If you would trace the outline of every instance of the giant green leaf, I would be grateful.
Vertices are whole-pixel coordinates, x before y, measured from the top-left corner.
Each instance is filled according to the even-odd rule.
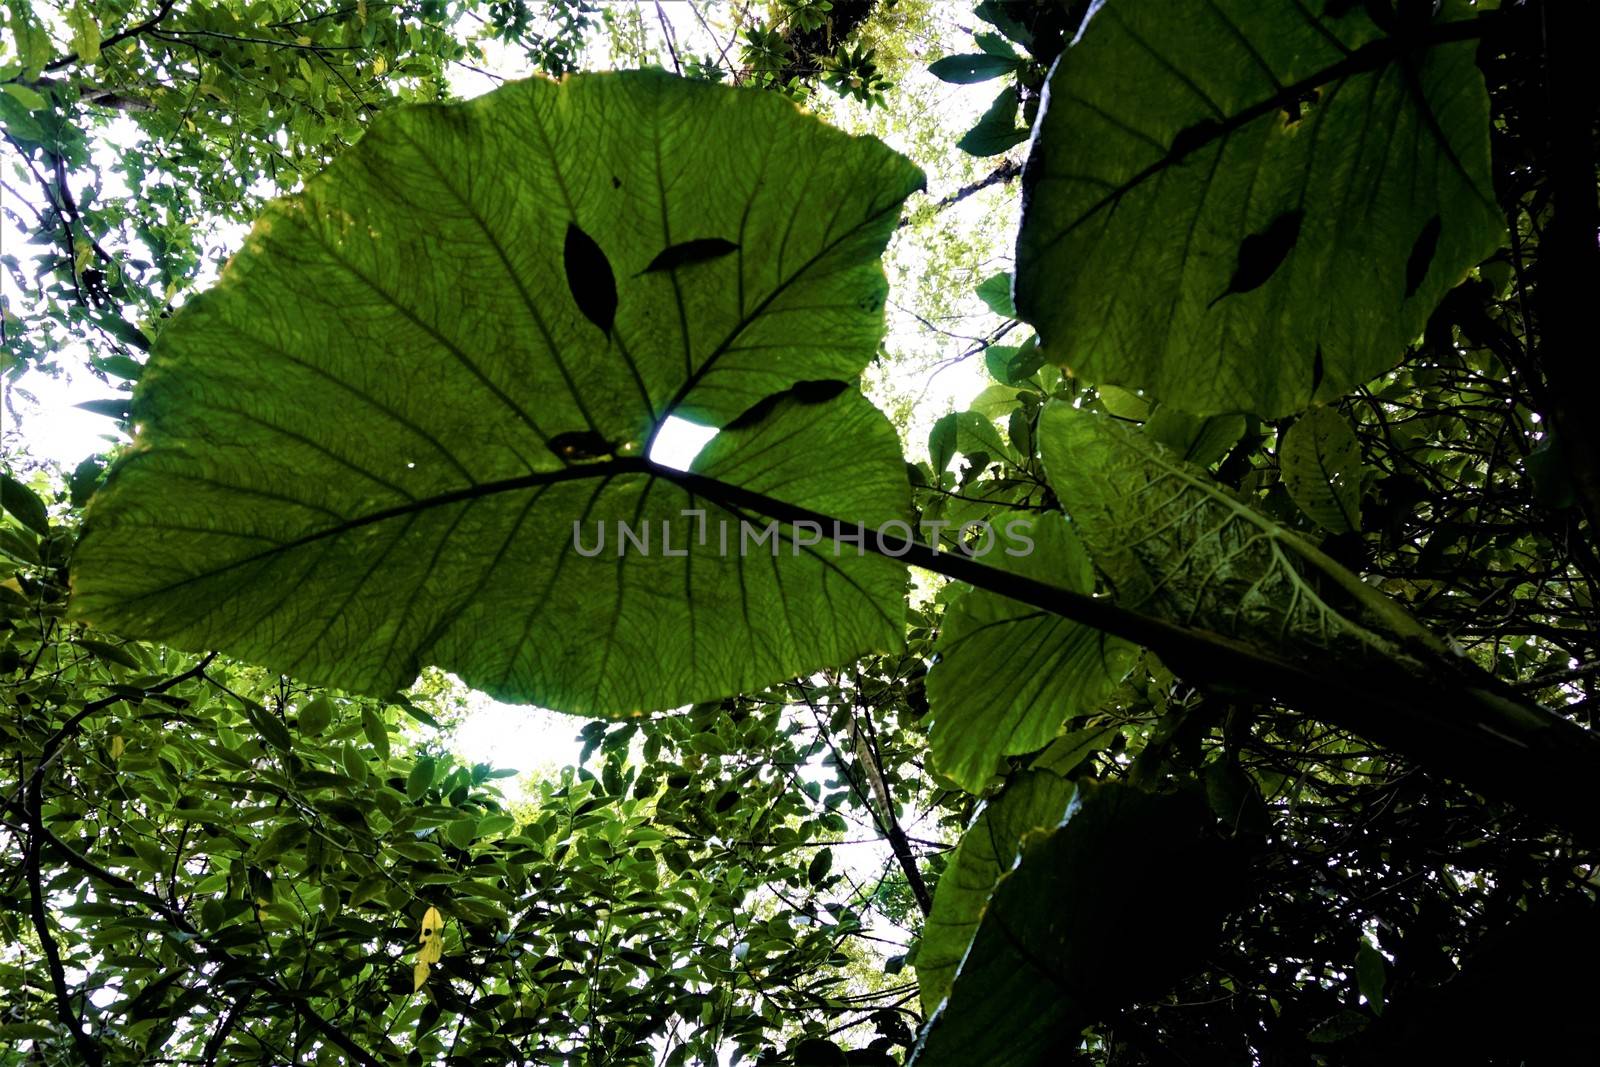
[[[1158,796],[1123,785],[1081,786],[1064,825],[1025,849],[1019,865],[998,883],[943,1009],[934,1017],[911,1062],[919,1067],[1026,1067],[1063,1062],[1083,1027],[1134,1002],[1157,996],[1203,962],[1240,890],[1239,861],[1213,835],[1204,800],[1196,790]]]
[[[1107,0],[1057,65],[1026,176],[1028,195],[1018,247],[1017,304],[1054,359],[1091,381],[1141,388],[1199,415],[1243,410],[1277,417],[1339,393],[1395,365],[1444,293],[1499,244],[1502,228],[1489,177],[1488,101],[1474,58],[1477,27],[1464,0],[1449,0],[1438,15],[1386,37],[1360,4],[1323,5],[1277,0]]]
[[[1051,742],[1066,718],[1086,712],[1102,702],[1130,667],[1135,649],[1126,642],[1089,627],[987,591],[968,591],[946,612],[936,650],[939,658],[928,672],[926,686],[933,722],[930,743],[936,768],[969,791],[979,792],[994,773],[1001,756],[1031,752]],[[989,562],[1078,593],[1092,593],[1095,577],[1088,556],[1074,531],[1059,513],[1032,514],[1007,511],[992,521],[1004,550],[992,552]],[[1014,524],[1024,537],[1008,536]]]
[[[1408,640],[1438,649],[1438,641],[1398,606],[1303,539],[1259,511],[1143,433],[1102,415],[1055,401],[1040,414],[1040,449],[1053,487],[1120,605],[1269,647],[1319,654],[1340,650],[1356,655],[1394,656]]]
[[[924,1015],[932,1016],[948,994],[957,970],[974,937],[996,884],[1014,869],[1027,834],[1053,830],[1062,823],[1077,787],[1053,773],[1033,770],[1009,779],[1003,792],[986,804],[963,836],[938,883],[931,912],[925,922],[915,961]]]
[[[216,287],[190,302],[163,331],[132,401],[137,443],[93,503],[74,568],[74,614],[106,629],[190,648],[220,648],[311,680],[376,693],[407,685],[430,662],[499,697],[596,714],[621,714],[723,696],[900,642],[903,576],[891,562],[827,542],[746,545],[739,519],[760,534],[771,501],[874,526],[904,516],[908,493],[893,427],[848,384],[877,351],[886,285],[878,257],[921,173],[877,141],[834,132],[773,95],[695,84],[652,72],[519,82],[464,105],[413,107],[378,121],[352,152],[260,220]],[[649,461],[650,442],[669,415],[723,428],[686,475]],[[650,550],[619,542],[617,522],[648,533]]]

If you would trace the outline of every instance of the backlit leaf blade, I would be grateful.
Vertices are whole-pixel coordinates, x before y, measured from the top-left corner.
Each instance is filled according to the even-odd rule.
[[[593,714],[624,714],[723,696],[899,642],[903,575],[891,561],[786,544],[739,558],[739,520],[762,517],[715,507],[643,457],[668,414],[718,427],[801,381],[851,382],[878,350],[886,285],[878,257],[920,172],[874,140],[840,135],[772,96],[635,73],[516,83],[464,105],[407,108],[384,118],[332,168],[262,218],[216,288],[190,301],[163,331],[133,400],[138,442],[94,502],[75,564],[73,612],[109,631],[231,652],[311,680],[382,695],[406,686],[431,662],[500,697]],[[904,518],[908,493],[893,427],[852,389],[824,403],[785,397],[705,449],[696,472],[856,523]],[[737,247],[676,270],[646,270],[668,250],[715,239]],[[653,549],[617,556],[616,523],[649,530]],[[605,527],[606,550],[593,556],[576,551],[575,522],[587,547]],[[724,556],[713,541],[725,520],[736,543]]]
[[[937,769],[971,792],[979,792],[994,774],[1002,756],[1031,752],[1051,742],[1066,718],[1089,711],[1104,700],[1133,663],[1135,647],[1097,630],[980,589],[965,593],[946,613],[937,648],[938,657],[925,682],[934,723],[929,741]],[[997,531],[1007,531],[1016,522],[1028,542],[1009,536],[997,540],[1010,552],[1028,552],[1015,558],[994,558],[993,563],[1079,593],[1093,592],[1094,578],[1089,558],[1077,535],[1059,514],[1005,513],[994,522]]]
[[[1257,510],[1141,432],[1110,418],[1057,402],[1042,411],[1039,429],[1041,452],[1054,489],[1120,604],[1185,625],[1193,625],[1268,647],[1323,653],[1339,649],[1354,655],[1396,656],[1403,641],[1438,650],[1440,643],[1401,608],[1299,536]]]
[[[1027,833],[1054,830],[1065,819],[1076,785],[1049,772],[1027,772],[1009,780],[1004,791],[987,803],[962,838],[939,881],[932,910],[926,922],[915,962],[924,1015],[933,1015],[948,994],[957,969],[977,931],[991,894],[1002,877],[1012,871]]]
[[[1199,415],[1246,411],[1274,418],[1340,393],[1396,364],[1445,292],[1498,246],[1504,232],[1489,179],[1488,100],[1474,57],[1474,9],[1460,0],[1447,2],[1410,48],[1384,37],[1360,4],[1322,5],[1251,0],[1107,0],[1056,67],[1027,172],[1026,209],[1018,246],[1017,303],[1053,359],[1091,381],[1143,389]]]
[[[1307,412],[1286,430],[1280,450],[1279,463],[1285,487],[1304,515],[1335,534],[1360,530],[1361,480],[1361,458],[1359,444],[1349,423],[1336,409],[1319,406]]]
[[[1028,845],[1017,868],[998,882],[944,1008],[934,1017],[909,1063],[922,1067],[1024,1067],[1061,1061],[1063,1053],[1079,1046],[1081,1028],[1132,1003],[1157,996],[1202,963],[1221,930],[1221,920],[1238,901],[1242,873],[1237,859],[1218,843],[1198,790],[1156,796],[1125,785],[1082,786],[1063,825]]]

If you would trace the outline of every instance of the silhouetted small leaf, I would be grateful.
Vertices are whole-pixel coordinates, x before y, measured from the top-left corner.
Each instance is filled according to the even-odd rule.
[[[558,434],[550,439],[548,446],[551,451],[564,460],[587,460],[603,458],[613,453],[614,448],[601,433],[591,431],[574,431]]]
[[[1238,764],[1228,760],[1217,760],[1205,766],[1201,776],[1209,805],[1228,834],[1265,835],[1270,829],[1270,818],[1267,809],[1253,780]]]
[[[1265,284],[1279,268],[1292,250],[1298,238],[1304,212],[1297,209],[1280,213],[1260,232],[1246,236],[1240,244],[1236,269],[1227,289],[1216,297],[1209,306],[1213,306],[1225,296],[1251,291]]]
[[[761,422],[786,398],[801,404],[819,404],[835,398],[849,388],[850,383],[834,380],[799,381],[787,391],[762,398],[724,426],[723,430],[740,430],[749,428]]]
[[[1439,215],[1433,215],[1424,226],[1417,238],[1407,262],[1406,273],[1406,290],[1405,294],[1408,299],[1414,295],[1426,279],[1437,250],[1442,229],[1442,222]]]
[[[842,394],[850,387],[850,383],[842,381],[826,380],[809,380],[797,382],[790,388],[790,394],[796,402],[803,404],[818,404],[827,402]]]
[[[1020,59],[983,54],[965,54],[945,57],[930,65],[929,72],[941,80],[958,84],[976,83],[992,79],[1017,69],[1021,64]]]
[[[656,256],[642,273],[667,271],[677,267],[708,261],[730,254],[740,247],[737,243],[721,238],[703,238],[671,245]]]
[[[823,848],[818,851],[809,865],[807,873],[808,882],[813,886],[819,886],[831,871],[833,857],[831,849]]]
[[[110,398],[81,402],[74,406],[93,413],[125,421],[131,417],[130,402],[129,398]]]
[[[1206,118],[1184,128],[1174,137],[1168,153],[1168,159],[1178,159],[1212,142],[1221,134],[1221,125],[1214,119]]]
[[[617,294],[614,272],[604,252],[592,238],[574,223],[568,223],[564,245],[564,264],[569,288],[581,313],[609,336],[614,323],[617,305]]]

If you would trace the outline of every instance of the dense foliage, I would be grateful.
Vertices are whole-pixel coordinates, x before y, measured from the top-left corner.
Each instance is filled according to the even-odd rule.
[[[964,22],[976,51],[921,54],[913,5],[782,0],[747,12],[590,4],[13,3],[3,78],[8,226],[34,235],[29,259],[6,250],[6,375],[87,368],[138,385],[101,409],[134,430],[134,444],[65,472],[15,451],[1,487],[0,674],[5,738],[0,1053],[9,1062],[705,1064],[1565,1063],[1595,1045],[1596,837],[1600,455],[1582,403],[1599,382],[1576,339],[1599,278],[1596,89],[1578,52],[1594,16],[1561,4],[986,0]],[[959,341],[993,381],[915,442],[861,391],[885,340],[885,249],[898,233],[1022,172],[1015,264],[975,286],[987,332]],[[927,199],[920,163],[794,109],[792,102],[896,114],[896,80],[999,87],[949,153],[1001,161],[986,178]],[[449,751],[468,687],[586,717],[581,765],[522,780]],[[551,74],[453,104],[448,70],[511,51]],[[719,431],[685,470],[659,461],[653,447],[672,418]],[[229,223],[260,215],[217,281],[198,293]],[[669,68],[596,74],[601,39],[619,65]]]

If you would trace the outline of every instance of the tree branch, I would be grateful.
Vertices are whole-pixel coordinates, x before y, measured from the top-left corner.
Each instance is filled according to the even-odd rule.
[[[1539,5],[1544,51],[1547,101],[1542,166],[1551,190],[1552,214],[1540,240],[1538,277],[1534,301],[1538,314],[1538,360],[1549,385],[1545,403],[1567,461],[1579,503],[1588,520],[1590,539],[1600,536],[1600,437],[1590,416],[1590,399],[1600,392],[1600,372],[1593,355],[1593,302],[1600,289],[1599,209],[1597,205],[1595,128],[1600,98],[1588,44],[1597,30],[1597,16],[1592,4],[1546,3]]]
[[[1021,175],[1023,168],[1021,162],[1014,160],[1006,160],[987,176],[960,188],[955,192],[933,203],[930,207],[931,212],[940,211],[961,201],[984,189],[994,185],[1008,183]],[[905,227],[914,221],[915,215],[901,218],[897,225],[897,230]]]
[[[250,969],[225,949],[212,943],[178,910],[173,908],[162,898],[141,888],[130,880],[97,864],[70,847],[41,823],[38,828],[40,837],[64,858],[68,865],[95,879],[117,896],[144,906],[190,937],[225,973],[247,975]],[[383,1067],[382,1063],[309,1005],[301,995],[293,994],[271,973],[247,979],[258,988],[293,1007],[316,1032],[362,1067]]]
[[[225,949],[208,941],[177,906],[86,857],[61,840],[46,824],[42,812],[44,774],[67,742],[89,716],[129,697],[124,693],[89,702],[44,741],[39,761],[24,786],[22,800],[7,799],[6,808],[19,810],[28,835],[25,857],[32,921],[40,941],[55,990],[58,1014],[67,1026],[84,1061],[94,1067],[104,1063],[99,1043],[83,1029],[71,1007],[71,997],[58,947],[49,928],[49,916],[43,892],[43,849],[46,844],[70,866],[93,879],[113,895],[148,909],[188,936],[226,973],[245,974],[250,970]],[[293,1006],[320,1036],[363,1067],[382,1067],[382,1063],[297,996],[291,994],[274,975],[268,974],[250,979],[257,988]],[[146,695],[158,693],[201,675],[218,654],[210,653],[187,671],[140,691]]]
[[[1592,803],[1590,783],[1600,776],[1600,738],[1567,719],[1525,700],[1465,659],[1449,664],[1427,654],[1364,661],[1357,672],[1344,663],[1293,658],[1213,631],[1182,625],[1120,607],[1110,600],[1066,590],[912,540],[898,533],[867,529],[860,544],[906,565],[918,566],[1145,646],[1191,681],[1245,689],[1381,743],[1484,794],[1524,808],[1591,841],[1600,841],[1600,808]],[[823,531],[857,531],[859,526],[704,476],[651,466],[653,472],[712,502]]]
[[[882,812],[879,820],[896,858],[900,865],[919,908],[925,918],[932,914],[933,904],[932,896],[921,874],[905,833],[895,814],[894,805],[881,770],[875,729],[869,708],[862,708],[861,718],[851,717],[858,758],[863,763]],[[858,676],[856,690],[858,700],[861,690]],[[859,723],[864,720],[866,727],[865,734],[860,729]]]
[[[30,918],[45,957],[54,993],[57,1015],[70,1034],[81,1058],[92,1067],[99,1067],[104,1061],[99,1041],[86,1031],[72,1005],[72,993],[67,981],[58,945],[52,933],[43,891],[42,848],[48,834],[42,819],[42,791],[36,781],[28,786],[23,807],[23,816],[27,834],[24,862],[30,898]]]
[[[102,40],[100,46],[103,50],[154,28],[170,13],[177,0],[163,0],[157,10],[150,18],[107,37]],[[80,57],[74,52],[70,52],[60,58],[45,65],[42,69],[46,71],[53,71],[79,61]]]

